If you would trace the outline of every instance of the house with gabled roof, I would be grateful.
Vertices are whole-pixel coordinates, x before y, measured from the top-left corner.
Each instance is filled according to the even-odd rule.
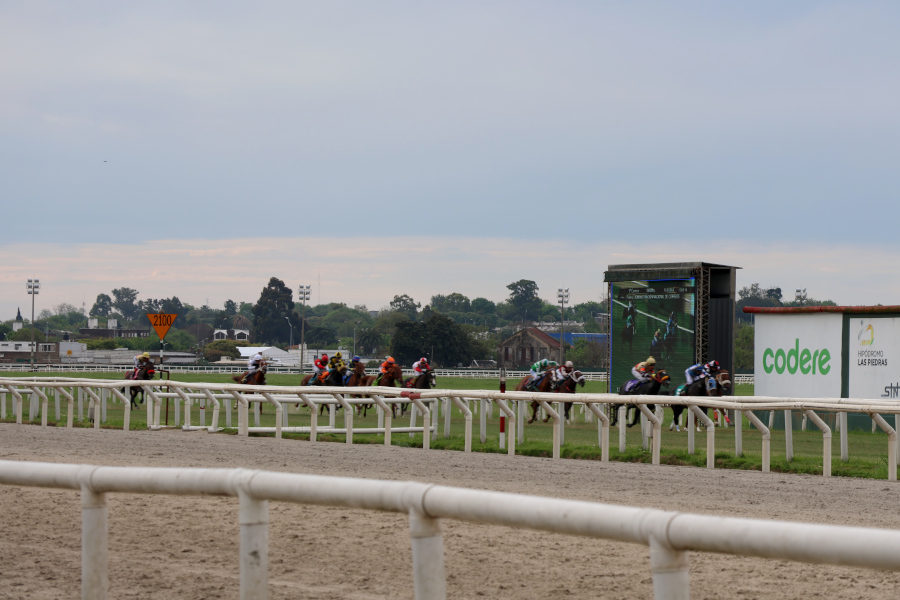
[[[526,368],[539,360],[546,358],[559,361],[560,342],[541,330],[533,327],[529,327],[520,330],[515,334],[501,343],[497,353],[499,367],[508,368]]]

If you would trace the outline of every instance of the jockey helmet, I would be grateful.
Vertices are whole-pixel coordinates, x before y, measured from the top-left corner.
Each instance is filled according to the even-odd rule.
[[[645,365],[648,367],[653,367],[656,363],[656,359],[651,356],[645,361]]]
[[[327,354],[323,354],[320,358],[320,359],[325,360],[329,358]]]
[[[711,371],[718,371],[720,370],[720,366],[718,362],[718,361],[713,360],[708,363],[707,363],[706,367]]]
[[[427,358],[423,357],[420,360],[420,362],[427,364],[428,362]]]
[[[341,352],[336,352],[336,355],[335,353],[334,358],[341,358],[342,356]]]
[[[565,363],[565,367],[570,369],[574,368],[574,365],[572,361],[568,361]]]
[[[395,361],[393,357],[389,356],[386,360],[386,362],[390,363],[394,363]]]
[[[145,358],[150,358],[150,354],[148,352],[144,352],[141,356]]]
[[[352,359],[354,361],[360,361],[360,357],[358,355],[354,355]]]

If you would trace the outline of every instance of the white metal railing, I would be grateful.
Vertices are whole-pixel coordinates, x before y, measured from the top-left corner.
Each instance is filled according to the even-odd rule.
[[[514,456],[516,442],[524,442],[524,419],[528,403],[543,410],[553,421],[552,456],[560,458],[566,423],[560,416],[565,403],[578,404],[587,420],[597,419],[598,437],[602,461],[608,461],[611,406],[619,409],[619,452],[626,451],[626,432],[623,401],[638,407],[647,423],[642,429],[645,446],[651,448],[653,464],[659,464],[662,434],[662,407],[651,410],[649,405],[687,406],[688,452],[695,453],[695,422],[706,427],[707,467],[714,468],[715,446],[715,426],[701,406],[734,412],[737,423],[745,417],[761,434],[763,472],[770,471],[771,433],[753,411],[783,412],[790,423],[791,411],[799,411],[823,433],[823,476],[831,476],[831,429],[815,412],[837,413],[840,432],[841,458],[848,461],[847,413],[866,413],[888,437],[888,480],[896,480],[899,449],[896,430],[880,415],[895,414],[894,426],[900,425],[900,401],[887,399],[736,397],[621,396],[614,394],[570,394],[437,389],[420,391],[386,387],[248,386],[236,384],[166,381],[118,381],[55,377],[0,378],[0,418],[7,418],[7,396],[11,396],[17,424],[23,422],[24,398],[29,398],[29,422],[39,413],[42,426],[48,426],[49,393],[55,394],[57,420],[61,396],[67,403],[67,426],[72,427],[76,396],[80,414],[83,401],[95,412],[94,427],[99,429],[108,401],[124,402],[123,429],[130,430],[131,404],[121,390],[137,386],[146,392],[147,427],[152,430],[162,429],[161,412],[162,400],[175,399],[175,427],[180,426],[180,403],[184,402],[184,430],[219,431],[219,416],[224,403],[226,428],[231,428],[231,405],[237,406],[237,434],[245,436],[252,432],[274,433],[277,439],[285,432],[309,434],[313,442],[319,432],[343,434],[350,445],[354,435],[383,434],[385,446],[392,443],[392,433],[423,433],[423,448],[430,449],[430,441],[437,438],[440,415],[444,416],[444,437],[450,437],[451,404],[461,412],[465,420],[465,451],[471,451],[473,422],[472,400],[476,402],[474,411],[480,414],[480,437],[483,444],[487,437],[486,413],[495,404],[509,423],[509,444],[501,434],[501,446]],[[374,403],[379,419],[376,427],[354,427],[354,406]],[[310,408],[309,426],[290,427],[288,421],[288,406]],[[411,406],[409,427],[397,428],[392,425],[392,403]],[[275,408],[275,427],[259,427],[259,408],[263,402]],[[735,455],[742,455],[743,426],[734,428]],[[786,460],[793,458],[792,429],[785,429]],[[191,424],[191,406],[200,401],[201,425]],[[329,407],[329,425],[318,424],[318,408]],[[337,427],[335,414],[337,405],[344,408],[344,427]],[[206,425],[205,408],[208,404],[213,406],[212,422]],[[253,408],[256,426],[249,427],[249,409]],[[416,424],[419,413],[423,424]]]
[[[268,504],[269,500],[400,513],[409,515],[414,593],[417,600],[442,600],[447,597],[441,519],[498,525],[641,544],[650,547],[650,566],[656,600],[689,600],[689,551],[717,552],[735,555],[900,571],[900,531],[700,515],[425,484],[230,469],[116,467],[27,462],[0,460],[0,484],[80,490],[82,510],[82,599],[105,600],[109,594],[107,493],[130,493],[182,495],[225,495],[239,498],[239,537],[240,599],[257,600],[268,598]]]
[[[36,364],[33,372],[57,372],[61,373],[72,372],[98,373],[115,372],[124,372],[131,369],[131,364]],[[247,371],[244,365],[169,365],[164,363],[156,366],[174,373],[239,374]],[[436,377],[448,377],[490,379],[500,379],[500,369],[435,369]],[[270,364],[267,371],[277,374],[297,374],[310,373],[309,369],[302,370],[298,367],[277,366]],[[32,372],[32,367],[28,364],[8,364],[0,363],[0,371],[13,372]],[[582,372],[587,381],[606,381],[608,373],[604,372]],[[507,371],[507,378],[519,378],[529,375],[528,370]],[[379,372],[379,368],[366,368],[366,374],[376,376]]]

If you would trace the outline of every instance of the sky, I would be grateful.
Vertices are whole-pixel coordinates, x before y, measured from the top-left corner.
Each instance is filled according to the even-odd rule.
[[[558,286],[570,287],[574,301],[596,300],[603,294],[602,273],[608,264],[685,260],[741,265],[737,283],[807,288],[810,296],[850,304],[896,303],[900,285],[889,274],[900,249],[896,237],[900,111],[900,4],[884,2],[377,2],[144,2],[0,2],[0,203],[5,234],[0,239],[0,321],[29,303],[24,278],[40,276],[44,288],[38,304],[92,304],[97,294],[125,284],[147,297],[177,296],[193,304],[254,301],[270,276],[314,286],[313,300],[384,307],[395,294],[407,293],[424,304],[432,294],[453,292],[504,300],[507,282],[533,278],[550,301]]]

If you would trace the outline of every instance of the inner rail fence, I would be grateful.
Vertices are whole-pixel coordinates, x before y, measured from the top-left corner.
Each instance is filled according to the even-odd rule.
[[[414,595],[417,600],[442,600],[446,598],[442,519],[448,519],[612,540],[648,546],[654,596],[658,600],[686,600],[690,599],[689,551],[712,552],[743,556],[900,571],[900,531],[700,515],[409,482],[398,482],[233,469],[114,467],[0,460],[0,484],[65,489],[80,491],[82,511],[82,599],[106,600],[109,592],[107,494],[112,493],[231,496],[238,498],[239,556],[239,597],[243,600],[265,600],[268,596],[268,501],[277,501],[408,514],[411,540]]]
[[[775,411],[783,411],[788,424],[796,411],[823,433],[823,476],[831,476],[832,432],[819,413],[835,413],[840,435],[841,460],[849,460],[847,413],[866,413],[887,436],[888,480],[897,480],[898,456],[897,430],[900,425],[900,401],[890,399],[737,397],[624,396],[592,393],[571,394],[438,389],[414,391],[393,387],[248,386],[236,384],[166,381],[118,381],[54,377],[25,377],[21,378],[0,378],[0,419],[7,419],[7,399],[12,400],[12,412],[18,424],[24,423],[25,398],[28,402],[28,421],[48,425],[50,396],[54,396],[56,420],[60,422],[60,401],[67,403],[66,427],[74,427],[75,403],[80,421],[85,403],[95,429],[104,421],[108,402],[124,403],[123,430],[131,429],[130,387],[144,391],[148,430],[159,430],[168,426],[161,422],[162,405],[174,400],[174,425],[185,431],[235,429],[240,437],[255,433],[272,433],[279,439],[284,432],[308,434],[313,442],[321,432],[344,435],[346,443],[353,444],[354,435],[384,435],[384,445],[391,445],[393,433],[422,434],[423,448],[428,450],[436,437],[443,416],[443,436],[449,439],[454,408],[464,419],[464,450],[471,453],[474,415],[479,414],[481,443],[487,440],[487,416],[497,407],[502,418],[499,438],[500,448],[515,456],[515,445],[524,442],[527,407],[534,402],[552,421],[552,457],[558,460],[565,440],[566,421],[562,416],[566,403],[577,406],[587,423],[596,420],[601,461],[609,461],[610,415],[618,413],[619,452],[626,452],[625,398],[641,412],[643,445],[652,452],[651,464],[660,464],[663,416],[662,404],[687,407],[688,453],[696,453],[695,429],[705,428],[707,469],[715,466],[715,424],[707,415],[707,408],[730,412],[738,424],[745,418],[761,435],[763,473],[771,470],[771,431]],[[377,427],[354,427],[354,411],[360,404],[373,405],[377,413]],[[309,424],[300,426],[289,424],[289,407],[309,409]],[[274,407],[275,427],[260,427],[260,410],[263,403]],[[398,404],[410,408],[409,427],[396,427],[393,422]],[[735,455],[742,456],[744,427],[733,427]],[[793,460],[792,427],[785,429],[786,459]],[[328,425],[319,423],[319,408],[328,408]],[[192,422],[192,408],[199,403],[199,425]],[[342,427],[336,421],[336,408],[344,408]],[[761,411],[769,411],[768,427],[756,414]],[[883,415],[895,415],[893,428]],[[207,425],[206,408],[212,407],[211,421]],[[237,423],[232,421],[232,408],[237,408]],[[225,412],[224,427],[220,427],[221,412]],[[255,426],[249,426],[251,409]]]

